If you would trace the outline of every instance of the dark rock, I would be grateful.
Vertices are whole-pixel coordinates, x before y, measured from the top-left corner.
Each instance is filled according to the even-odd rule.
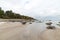
[[[47,25],[51,25],[53,23],[51,22],[47,23],[45,24]]]
[[[55,29],[55,26],[48,26],[47,29]]]
[[[28,22],[22,22],[22,24],[26,24]]]

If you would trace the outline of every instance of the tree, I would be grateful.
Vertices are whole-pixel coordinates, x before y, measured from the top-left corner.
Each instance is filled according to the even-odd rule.
[[[4,14],[4,10],[1,9],[1,6],[0,9],[0,17],[1,19]]]
[[[7,19],[20,19],[31,20],[32,19],[33,21],[34,18],[27,16],[21,15],[16,13],[11,10],[8,10],[4,12],[4,10],[2,10],[1,6],[0,9],[0,18]]]
[[[15,13],[12,12],[12,10],[9,10],[5,12],[5,15],[9,17],[10,18],[14,18]]]

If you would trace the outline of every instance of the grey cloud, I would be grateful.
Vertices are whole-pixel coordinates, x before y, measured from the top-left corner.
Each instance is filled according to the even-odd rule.
[[[16,12],[19,13],[26,15],[32,16],[36,15],[43,16],[48,16],[46,15],[52,16],[55,14],[58,15],[60,15],[60,0],[0,0],[0,7],[1,7],[5,10],[11,9]],[[43,15],[44,13],[45,15]],[[31,13],[32,13],[32,14],[31,15]],[[57,13],[58,14],[56,14],[56,13]]]

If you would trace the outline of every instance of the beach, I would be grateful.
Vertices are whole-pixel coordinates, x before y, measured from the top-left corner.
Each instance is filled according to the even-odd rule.
[[[0,40],[47,40],[48,37],[50,38],[50,36],[52,32],[51,33],[49,33],[51,30],[48,29],[48,30],[46,29],[47,26],[44,21],[44,23],[36,23],[36,22],[33,22],[32,24],[27,23],[27,24],[24,25],[21,23],[20,22],[1,22],[1,24],[0,24]],[[53,36],[53,39],[48,39],[48,40],[54,40],[54,36]],[[56,34],[53,32],[53,34]],[[58,29],[58,27],[56,27]],[[55,29],[54,31],[56,31]],[[46,32],[47,30],[48,32]],[[59,39],[57,38],[57,40]],[[44,38],[42,39],[42,38]],[[54,25],[54,24],[53,24]],[[55,25],[56,26],[56,25]],[[53,29],[52,30],[53,30]],[[48,30],[49,30],[49,31]],[[60,32],[60,31],[59,32]],[[58,33],[58,32],[57,32]],[[48,34],[48,35],[47,34]],[[60,35],[60,34],[59,35]],[[47,35],[47,36],[46,35]],[[56,35],[57,36],[57,35]],[[45,36],[46,36],[46,37]],[[60,36],[59,37],[60,37]]]
[[[0,26],[0,40],[18,40],[19,39],[20,31],[27,25],[22,25],[22,24],[18,22],[17,24],[17,22],[13,23],[12,22],[8,22],[6,23],[2,23]]]

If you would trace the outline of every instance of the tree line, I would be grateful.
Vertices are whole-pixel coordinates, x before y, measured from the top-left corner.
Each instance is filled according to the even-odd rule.
[[[7,10],[7,11],[2,10],[1,6],[0,8],[0,18],[3,19],[25,19],[29,20],[30,19],[34,19],[34,18],[27,16],[21,15],[16,13],[11,10]]]

